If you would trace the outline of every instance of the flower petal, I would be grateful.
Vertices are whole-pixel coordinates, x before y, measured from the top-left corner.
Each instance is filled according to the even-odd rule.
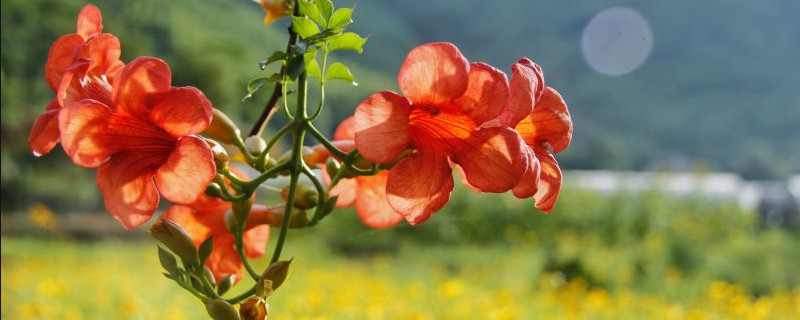
[[[355,109],[355,140],[356,146],[362,156],[369,161],[375,163],[387,163],[398,157],[406,148],[410,140],[408,129],[409,125],[410,106],[405,98],[391,91],[382,91],[371,96],[365,100]]]
[[[59,38],[54,42],[50,48],[47,61],[45,67],[45,77],[50,86],[53,91],[57,91],[59,87],[64,74],[73,62],[74,61],[75,49],[82,45],[84,41],[82,37],[76,34],[69,34]]]
[[[105,161],[115,150],[109,146],[108,139],[106,132],[110,122],[114,116],[108,106],[93,100],[82,100],[64,106],[59,113],[59,128],[61,136],[62,147],[75,164],[86,167],[96,167]]]
[[[111,34],[101,34],[86,41],[84,45],[80,46],[76,53],[76,59],[83,59],[91,61],[90,70],[95,70],[96,73],[105,74],[107,71],[116,67],[118,63],[123,63],[119,60],[121,53],[121,46],[118,38]]]
[[[428,219],[432,214],[442,208],[448,201],[454,186],[451,170],[445,156],[439,153],[422,149],[403,160],[390,171],[387,179],[386,192],[389,204],[412,225],[421,223]]]
[[[541,68],[526,58],[521,58],[512,68],[512,77],[510,83],[510,96],[505,108],[499,118],[501,125],[513,127],[520,121],[527,116],[531,114],[538,97],[542,91],[544,83]]]
[[[399,72],[398,80],[401,91],[415,105],[440,106],[461,96],[467,88],[469,67],[468,63],[457,47],[449,43],[430,43],[418,46],[409,52]]]
[[[158,189],[165,198],[175,203],[186,204],[194,202],[201,195],[214,177],[216,172],[211,151],[207,144],[202,139],[192,136],[187,136],[180,139],[166,162],[157,169],[155,177]]]
[[[121,222],[124,228],[131,229],[138,227],[149,220],[158,206],[159,200],[158,193],[152,178],[153,174],[147,165],[142,165],[142,156],[134,154],[117,154],[107,162],[100,166],[97,177],[97,184],[103,196],[105,207],[114,218]]]
[[[48,106],[46,111],[38,116],[34,123],[29,135],[28,140],[30,148],[35,156],[38,157],[50,152],[60,140],[59,117],[60,107],[56,99],[53,99]]]
[[[103,28],[101,12],[96,6],[87,3],[83,8],[79,14],[77,20],[77,33],[85,40],[97,35],[101,34]]]
[[[456,163],[462,167],[470,185],[484,192],[506,192],[515,186],[526,169],[527,165],[527,158],[524,153],[525,146],[523,141],[515,131],[506,127],[494,127],[492,128],[484,128],[476,131],[467,139],[462,141],[463,145],[459,149],[451,158]]]
[[[461,112],[472,118],[475,123],[479,124],[499,116],[506,104],[509,93],[508,80],[504,73],[489,65],[484,63],[471,63],[469,71],[469,81],[467,89],[464,94],[454,102],[459,106]]]
[[[357,196],[358,184],[355,179],[342,179],[330,190],[329,195],[332,196],[338,196],[336,206],[339,207],[348,207],[354,204]],[[330,183],[330,178],[328,178],[328,182],[326,184]]]
[[[524,148],[528,161],[528,165],[524,173],[521,177],[518,184],[511,190],[517,198],[524,199],[534,196],[538,190],[538,186],[541,170],[541,165],[533,150],[528,147]]]
[[[339,125],[334,133],[334,140],[355,140],[355,117],[351,116],[343,120]]]
[[[241,281],[243,264],[238,255],[235,249],[233,237],[229,235],[214,236],[213,243],[213,248],[211,254],[204,264],[209,267],[214,275],[215,279],[221,279],[229,275],[234,274],[236,275],[236,282]]]
[[[541,165],[541,172],[538,184],[538,190],[534,196],[536,200],[535,207],[546,212],[550,212],[555,204],[561,187],[562,173],[555,159],[551,153],[547,151],[538,149],[534,149],[536,156],[540,161]]]
[[[73,64],[64,75],[57,91],[57,97],[59,104],[64,105],[86,99],[92,99],[109,106],[113,106],[111,99],[111,94],[112,88],[109,82],[105,79],[101,77],[94,77],[86,76],[91,63],[87,60],[72,63]]]
[[[544,91],[536,105],[532,114],[524,119],[517,125],[516,129],[529,145],[535,146],[545,142],[550,145],[556,154],[567,148],[571,140],[573,128],[569,112],[566,104],[558,92],[548,86]]]
[[[205,130],[210,124],[212,117],[212,104],[201,91],[193,87],[182,87],[178,88],[173,88],[166,94],[160,97],[154,104],[151,110],[150,116],[151,122],[162,128],[176,138],[193,134],[197,134]]]
[[[356,205],[355,209],[361,220],[366,225],[375,228],[384,228],[396,225],[403,220],[403,216],[396,212],[389,204],[386,194],[386,187],[388,175],[388,171],[383,171],[373,176],[365,176],[357,177],[358,185],[358,195],[356,199]]]
[[[270,225],[259,225],[245,231],[243,235],[243,243],[245,255],[251,258],[257,258],[263,256],[265,253],[266,247],[269,237],[270,229]]]
[[[171,72],[169,66],[163,61],[159,59],[150,57],[140,57],[129,63],[117,76],[113,85],[112,98],[116,107],[116,111],[122,114],[137,117],[144,120],[149,120],[149,111],[148,98],[150,95],[169,92],[171,83]]]
[[[208,237],[212,235],[212,230],[207,225],[208,222],[201,219],[202,217],[200,213],[195,209],[189,206],[183,205],[172,205],[159,219],[167,219],[177,224],[189,234],[196,246],[200,246]]]

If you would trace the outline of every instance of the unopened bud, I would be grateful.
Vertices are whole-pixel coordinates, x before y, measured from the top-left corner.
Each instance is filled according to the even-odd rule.
[[[317,168],[321,164],[325,162],[330,156],[330,152],[322,145],[319,145],[314,147],[303,147],[302,152],[304,162],[311,168]]]
[[[222,198],[224,197],[224,195],[219,184],[215,182],[211,182],[207,187],[205,191],[205,194],[211,197]]]
[[[341,164],[337,160],[333,158],[329,158],[326,163],[325,169],[328,176],[332,178],[336,176],[339,172],[341,169]]]
[[[267,148],[267,144],[262,137],[258,136],[250,136],[245,139],[245,146],[249,153],[256,155],[260,154]]]
[[[289,268],[291,264],[292,260],[286,261],[278,261],[271,264],[264,272],[259,279],[259,287],[262,287],[271,291],[277,290],[285,281],[288,276],[289,272]],[[262,292],[263,297],[267,295]]]
[[[210,283],[214,285],[216,285],[216,280],[211,270],[208,266],[204,266],[204,275],[209,282]]]
[[[228,169],[229,157],[225,148],[220,144],[214,140],[206,139],[207,143],[211,149],[213,156],[213,158],[217,171],[220,172]]]
[[[205,135],[217,141],[225,144],[236,145],[236,141],[241,139],[240,135],[240,131],[233,121],[229,118],[221,111],[215,108],[212,111],[213,118],[208,128],[202,133]]]
[[[302,228],[306,226],[309,222],[309,218],[308,213],[304,210],[292,206],[291,212],[291,216],[289,222],[289,228]],[[272,217],[273,219],[268,223],[274,227],[278,227],[282,226],[285,214],[285,211],[281,211],[273,213]]]
[[[217,320],[240,320],[238,313],[232,305],[225,301],[221,299],[213,299],[206,302],[205,304],[208,314],[212,319]]]
[[[237,221],[240,225],[247,221],[247,218],[250,212],[251,208],[253,204],[253,196],[244,200],[232,202],[232,210],[235,216]]]
[[[151,235],[157,240],[163,244],[171,251],[181,258],[185,264],[189,264],[196,263],[198,259],[198,251],[192,239],[180,226],[169,220],[165,219],[162,219],[152,224],[149,230]]]
[[[319,197],[315,188],[302,184],[298,184],[296,188],[293,206],[300,209],[309,209],[315,207],[317,204]],[[290,188],[286,187],[281,190],[281,195],[284,201],[288,200],[289,189]]]
[[[235,214],[231,211],[229,211],[225,213],[224,220],[226,226],[228,230],[231,234],[236,234],[238,231],[239,226],[239,222]]]
[[[259,297],[251,297],[240,305],[239,309],[239,313],[242,320],[266,320],[268,315],[269,307],[265,300]]]
[[[219,280],[219,282],[217,286],[217,294],[222,295],[228,291],[233,285],[236,281],[236,276],[235,274],[231,274]]]

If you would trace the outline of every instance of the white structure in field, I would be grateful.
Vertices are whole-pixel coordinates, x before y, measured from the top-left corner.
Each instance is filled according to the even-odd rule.
[[[791,176],[787,182],[775,181],[748,181],[733,173],[718,173],[712,172],[702,173],[680,172],[628,172],[595,170],[589,171],[577,170],[563,172],[566,186],[610,194],[622,191],[639,192],[651,190],[656,190],[669,194],[679,196],[693,196],[713,200],[734,201],[744,208],[754,210],[758,207],[762,200],[772,195],[788,190],[795,199],[800,199],[800,175]]]

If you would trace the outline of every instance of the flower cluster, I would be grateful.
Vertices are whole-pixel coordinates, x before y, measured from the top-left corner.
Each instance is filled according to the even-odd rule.
[[[416,47],[408,55],[400,70],[398,82],[403,95],[385,90],[370,96],[357,107],[354,117],[343,121],[333,138],[339,140],[354,140],[356,148],[364,159],[390,169],[373,176],[364,176],[345,180],[334,188],[331,193],[339,195],[339,206],[356,205],[356,210],[365,224],[375,227],[386,227],[399,223],[402,216],[411,224],[421,223],[446,204],[454,187],[451,168],[455,167],[465,176],[464,183],[480,192],[505,192],[510,190],[519,198],[536,197],[535,207],[548,212],[552,209],[560,189],[561,172],[552,154],[563,151],[571,141],[572,125],[566,104],[556,90],[545,86],[541,68],[525,57],[513,65],[510,83],[505,74],[493,67],[481,62],[469,63],[454,45],[447,43],[431,43]]]
[[[260,64],[263,71],[272,63],[280,63],[280,71],[249,83],[245,100],[268,83],[276,83],[264,110],[247,137],[195,87],[173,87],[170,65],[155,57],[138,57],[127,63],[120,60],[121,44],[113,34],[103,33],[101,12],[89,4],[78,15],[77,33],[60,37],[51,47],[44,76],[57,95],[37,119],[29,136],[30,149],[38,156],[48,153],[60,142],[66,154],[79,166],[97,169],[97,184],[108,212],[128,230],[151,221],[162,197],[175,204],[152,224],[149,231],[165,247],[159,247],[159,257],[167,277],[202,300],[213,319],[265,319],[268,298],[286,279],[291,260],[279,260],[288,229],[314,226],[336,207],[354,206],[363,223],[376,228],[390,227],[405,220],[414,225],[424,222],[447,203],[454,188],[453,170],[462,174],[464,184],[479,192],[501,193],[511,191],[518,198],[536,197],[535,207],[550,212],[560,191],[561,173],[553,154],[563,151],[571,143],[572,125],[566,104],[555,90],[545,86],[541,68],[525,57],[512,66],[511,81],[502,71],[482,62],[468,62],[456,46],[448,43],[427,43],[411,50],[401,68],[398,81],[402,95],[391,91],[377,92],[358,105],[353,116],[341,122],[331,142],[313,124],[325,106],[325,84],[336,79],[355,84],[353,75],[342,62],[328,63],[329,54],[340,49],[360,52],[367,39],[346,30],[353,8],[335,9],[330,0],[260,1],[267,15],[265,24],[291,14],[292,23],[286,51],[276,51]],[[259,274],[247,260],[264,256],[271,226],[280,227],[270,265]],[[283,203],[272,205],[255,204],[256,190],[270,180],[269,191],[279,189]],[[243,268],[256,283],[253,288],[236,297],[225,299],[221,296],[242,277]],[[281,110],[287,123],[265,140],[262,136],[270,118]],[[308,110],[308,86],[319,84],[319,102],[316,111]],[[291,135],[291,149],[282,155],[271,156],[274,148],[286,135]],[[311,148],[304,146],[306,134],[321,143]],[[325,163],[321,181],[314,169]],[[289,94],[297,100],[290,111]],[[232,304],[240,304],[238,317]],[[240,169],[249,165],[250,174]]]
[[[170,67],[161,60],[149,57],[140,57],[125,65],[120,59],[120,41],[112,34],[102,33],[102,19],[99,9],[88,4],[78,16],[78,33],[61,36],[51,48],[46,67],[46,78],[57,95],[35,123],[29,138],[31,148],[36,155],[48,153],[60,140],[65,151],[75,164],[86,167],[98,168],[97,183],[108,211],[128,229],[134,228],[150,220],[159,203],[159,194],[176,203],[193,203],[215,176],[215,170],[210,147],[195,135],[207,128],[211,120],[212,107],[210,101],[198,89],[191,87],[172,87]]]

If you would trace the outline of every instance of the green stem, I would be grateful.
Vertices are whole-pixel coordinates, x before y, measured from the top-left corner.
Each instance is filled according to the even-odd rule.
[[[182,283],[184,282],[178,281],[174,281],[180,286],[194,295],[198,298],[204,303],[208,301],[209,299],[206,295],[198,291],[189,285]]]
[[[328,43],[323,48],[323,59],[321,71],[321,79],[319,80],[320,84],[320,99],[319,104],[317,108],[312,116],[306,120],[310,121],[314,121],[321,113],[322,109],[324,108],[325,94],[325,75],[327,66],[328,50],[327,51]]]
[[[241,302],[255,294],[256,290],[256,286],[255,285],[249,289],[245,292],[239,295],[229,299],[226,299],[227,302],[233,305],[237,304]]]
[[[240,226],[238,231],[239,233],[235,238],[235,242],[237,253],[242,261],[245,268],[253,279],[257,281],[261,277],[254,269],[250,264],[247,258],[244,253],[243,241],[243,237],[244,227],[247,222],[240,222]]]
[[[262,161],[266,158],[270,151],[277,143],[284,136],[292,129],[296,122],[290,122],[283,127],[277,132],[275,134],[270,140],[267,144],[266,148],[262,152],[259,157],[259,160]]]
[[[307,117],[306,112],[306,102],[307,76],[304,71],[298,78],[298,94],[296,110],[296,114],[297,118],[292,121],[299,121],[298,125],[294,125],[293,137],[291,167],[291,178],[288,192],[284,217],[277,242],[271,259],[271,263],[277,262],[280,258],[281,253],[285,242],[294,202],[299,178],[302,169],[304,165],[302,157],[302,151],[304,138],[306,129],[305,122]]]
[[[340,159],[347,159],[348,154],[334,146],[324,135],[320,133],[318,129],[311,123],[307,122],[305,126],[308,132],[319,142],[324,146],[336,157]]]

